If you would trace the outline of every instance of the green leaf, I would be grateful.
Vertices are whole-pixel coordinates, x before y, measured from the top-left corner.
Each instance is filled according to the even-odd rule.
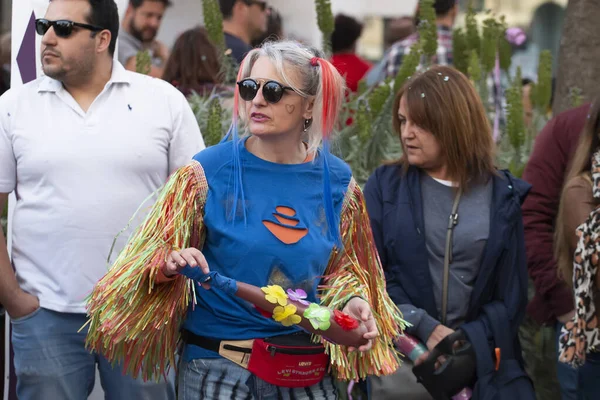
[[[481,80],[482,73],[480,61],[477,50],[471,50],[470,56],[469,60],[468,75],[474,83],[479,83],[480,78]]]
[[[468,75],[469,58],[470,52],[469,54],[467,39],[466,35],[462,28],[456,28],[453,33],[453,59],[454,67],[463,73]]]
[[[491,16],[484,20],[483,25],[484,25],[483,30],[480,53],[481,57],[481,64],[483,72],[487,75],[492,71],[495,65],[500,32],[498,24],[494,17]]]
[[[403,57],[403,61],[399,69],[394,81],[394,92],[397,92],[411,76],[415,74],[420,62],[422,51],[421,53],[420,43],[416,42],[411,48],[410,52]]]
[[[323,49],[325,53],[329,54],[331,51],[331,36],[333,32],[335,27],[334,18],[331,8],[331,0],[315,0],[317,19],[318,26],[322,34]]]
[[[480,39],[476,18],[476,14],[471,4],[470,3],[466,18],[466,31],[467,43],[469,52],[476,51],[478,56],[481,50]]]
[[[501,70],[505,71],[509,71],[512,61],[512,49],[511,45],[506,38],[504,34],[502,34],[499,40],[499,56],[500,66]]]
[[[538,69],[538,81],[532,93],[532,104],[540,111],[544,112],[548,109],[552,93],[552,56],[550,50],[545,50],[540,53]]]
[[[136,72],[141,74],[148,75],[151,70],[151,56],[149,50],[140,50],[136,55]]]
[[[223,28],[223,16],[220,9],[219,2],[216,0],[203,0],[202,2],[204,21],[208,36],[211,42],[216,46],[218,50],[221,69],[221,74],[225,83],[234,83],[236,79],[239,66],[237,62],[233,57],[231,53],[231,50],[226,48],[225,38]]]
[[[420,22],[418,28],[419,36],[421,43],[421,47],[423,54],[426,58],[428,63],[437,52],[438,44],[436,17],[434,6],[434,0],[421,0],[420,3],[419,12]]]
[[[225,135],[231,123],[232,117],[232,110],[231,106],[223,107],[222,102],[229,101],[229,97],[217,96],[213,91],[210,95],[204,96],[194,93],[188,97],[188,101],[197,121],[207,147],[217,144]]]
[[[390,86],[387,84],[382,84],[373,90],[368,98],[369,100],[370,113],[372,118],[376,118],[381,113],[386,102],[392,93]]]
[[[225,38],[223,30],[223,19],[218,0],[203,0],[202,3],[204,23],[210,41],[219,49],[222,54],[225,50]]]
[[[506,91],[507,111],[506,119],[507,133],[510,143],[518,157],[520,155],[521,149],[525,142],[526,131],[524,119],[524,111],[522,99],[521,69],[519,67],[515,78],[511,87]]]
[[[568,96],[571,104],[573,108],[579,107],[583,104],[584,98],[582,89],[578,87],[574,87],[569,89],[569,94]]]

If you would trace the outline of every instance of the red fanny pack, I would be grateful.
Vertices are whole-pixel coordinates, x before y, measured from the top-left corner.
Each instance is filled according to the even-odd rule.
[[[328,371],[329,363],[329,357],[324,351],[323,345],[312,343],[310,335],[303,333],[279,336],[265,339],[257,339],[253,341],[252,349],[247,369],[261,379],[273,385],[292,388],[312,386],[320,382]]]

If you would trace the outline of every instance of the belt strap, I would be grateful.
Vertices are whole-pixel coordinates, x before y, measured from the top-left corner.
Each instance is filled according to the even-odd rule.
[[[222,340],[212,339],[197,335],[190,331],[183,328],[182,335],[183,341],[187,344],[194,345],[216,353],[220,353],[221,346]],[[231,350],[246,353],[251,353],[252,350],[249,348],[244,348],[228,344],[224,344],[223,348],[227,350]]]

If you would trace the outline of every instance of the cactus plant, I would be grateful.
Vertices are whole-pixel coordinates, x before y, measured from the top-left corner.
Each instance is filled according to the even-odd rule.
[[[151,70],[151,56],[149,50],[140,50],[136,55],[136,72],[141,74],[148,75]]]
[[[466,34],[462,28],[458,28],[453,31],[453,57],[454,67],[463,73],[468,75],[469,58],[470,54],[468,50],[468,46]]]
[[[328,54],[331,52],[331,36],[334,30],[335,23],[331,8],[331,0],[316,0],[315,2],[318,26],[322,34],[322,43],[323,51]]]
[[[422,52],[424,56],[424,65],[426,66],[430,64],[432,59],[436,54],[438,45],[437,36],[436,16],[434,6],[434,0],[422,0],[420,4],[419,12],[420,22],[418,28]]]
[[[225,37],[223,31],[223,18],[218,1],[216,0],[203,0],[202,2],[204,22],[208,36],[211,41],[217,48],[220,56],[221,74],[225,82],[231,83],[235,81],[237,74],[238,64],[231,54],[231,51],[226,48]]]
[[[396,92],[400,89],[407,79],[409,79],[416,71],[419,65],[422,53],[419,41],[411,47],[409,54],[405,55],[402,63],[396,76],[394,80],[394,92]]]

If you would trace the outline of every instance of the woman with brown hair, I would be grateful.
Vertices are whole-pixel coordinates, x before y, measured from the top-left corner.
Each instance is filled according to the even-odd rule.
[[[201,95],[208,95],[214,90],[220,91],[225,88],[219,85],[222,81],[218,51],[209,39],[205,28],[197,27],[186,31],[179,36],[174,45],[173,49],[164,69],[163,79],[176,87],[186,96],[195,92]]]
[[[555,234],[555,254],[560,274],[573,286],[575,311],[572,321],[566,323],[562,330],[559,345],[560,361],[580,368],[578,389],[582,400],[597,398],[600,388],[600,332],[598,328],[600,276],[597,271],[599,253],[600,213],[598,209],[600,202],[600,98],[591,107],[587,122],[581,135],[566,179],[560,202]]]
[[[375,240],[386,276],[388,294],[399,307],[410,326],[406,332],[420,340],[430,352],[447,336],[461,329],[479,357],[491,355],[500,342],[509,343],[502,350],[502,360],[510,359],[509,354],[514,353],[515,365],[522,368],[517,332],[527,305],[527,274],[521,204],[531,186],[506,171],[498,171],[494,165],[494,146],[490,124],[479,96],[467,78],[454,68],[437,66],[409,80],[397,94],[393,111],[393,125],[401,141],[403,156],[396,162],[379,167],[369,179],[365,188],[365,195]],[[498,321],[503,328],[500,336],[493,327]],[[420,364],[428,356],[426,352],[415,364]],[[478,377],[481,368],[478,358]],[[430,398],[425,394],[418,398]]]

